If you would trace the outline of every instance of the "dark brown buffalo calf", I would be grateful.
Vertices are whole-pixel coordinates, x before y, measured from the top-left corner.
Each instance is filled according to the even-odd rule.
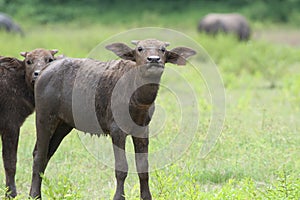
[[[6,181],[6,185],[8,188],[8,196],[13,197],[17,195],[15,183],[15,179],[17,156],[17,150],[20,127],[28,116],[34,111],[35,104],[34,99],[33,85],[35,77],[35,73],[40,70],[49,62],[53,61],[53,55],[58,51],[54,50],[51,51],[41,49],[37,49],[31,52],[20,53],[25,56],[25,60],[21,61],[15,58],[9,57],[0,57],[0,133],[2,141],[2,155],[5,171]]]
[[[124,200],[124,182],[127,176],[128,168],[125,151],[125,140],[127,135],[131,135],[134,143],[136,165],[140,183],[140,195],[142,199],[147,200],[152,199],[148,183],[148,126],[154,110],[154,103],[159,87],[160,79],[165,67],[165,63],[169,62],[174,64],[185,65],[187,58],[195,54],[194,50],[184,47],[178,47],[171,50],[167,50],[168,43],[152,39],[138,41],[133,41],[136,47],[133,49],[122,43],[115,43],[105,47],[123,59],[104,62],[88,59],[76,59],[66,58],[52,63],[45,68],[37,80],[35,87],[36,115],[37,140],[34,158],[32,181],[30,193],[31,197],[41,197],[41,179],[40,174],[44,172],[49,160],[54,153],[65,136],[74,128],[93,134],[108,134],[112,139],[115,161],[115,173],[117,184],[114,200]],[[88,118],[94,114],[88,111],[95,111],[96,121],[99,125],[99,130],[92,122],[94,118]]]

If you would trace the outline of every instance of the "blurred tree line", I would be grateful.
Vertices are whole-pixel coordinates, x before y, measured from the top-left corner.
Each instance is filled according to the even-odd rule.
[[[185,12],[185,13],[192,12],[196,14],[200,17],[210,12],[239,12],[245,15],[251,20],[256,21],[267,20],[267,21],[283,23],[290,23],[300,25],[300,0],[215,0],[154,0],[148,1],[132,0],[128,1],[120,0],[82,0],[80,1],[74,0],[0,0],[0,12],[6,12],[21,19],[30,17],[39,23],[45,23],[71,20],[77,18],[101,16],[105,13],[112,12],[134,16],[147,11],[163,15],[173,14]]]

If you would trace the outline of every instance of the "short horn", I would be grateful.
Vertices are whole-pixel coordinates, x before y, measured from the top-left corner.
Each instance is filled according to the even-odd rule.
[[[137,45],[139,41],[140,40],[132,40],[131,43],[135,45]]]

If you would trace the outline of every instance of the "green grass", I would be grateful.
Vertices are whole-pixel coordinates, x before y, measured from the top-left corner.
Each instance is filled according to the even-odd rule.
[[[300,49],[253,40],[247,43],[239,43],[232,37],[219,36],[215,39],[204,35],[198,35],[194,29],[182,29],[178,26],[178,30],[187,34],[204,47],[218,66],[226,87],[226,118],[222,133],[211,153],[206,158],[200,158],[199,153],[209,125],[212,106],[209,94],[203,80],[188,66],[184,68],[175,67],[195,88],[200,114],[199,125],[189,147],[184,151],[182,156],[170,154],[174,160],[163,168],[151,171],[150,178],[150,186],[154,199],[289,199],[300,199],[300,185],[299,112],[300,104],[299,61]],[[45,199],[112,199],[115,188],[114,170],[94,158],[82,145],[76,130],[66,137],[48,165],[44,178],[42,190]],[[59,52],[71,57],[86,57],[91,50],[102,41],[115,34],[128,29],[127,25],[121,26],[113,25],[86,25],[80,28],[76,25],[72,24],[67,26],[60,25],[28,26],[27,36],[24,38],[0,32],[1,55],[9,55],[19,57],[19,52],[39,47],[59,49]],[[16,181],[20,199],[25,199],[29,191],[31,178],[32,154],[35,138],[34,116],[30,116],[22,126],[18,155],[18,161]],[[178,130],[177,119],[180,115],[174,96],[170,95],[166,89],[162,88],[157,101],[165,110],[165,114],[158,109],[151,125],[153,131],[157,129],[155,125],[160,123],[158,115],[167,114],[165,126],[158,136],[152,136],[150,143],[150,152],[154,152],[165,145],[169,147],[174,135]],[[125,184],[127,199],[139,199],[139,187],[137,175],[130,172]],[[99,144],[103,145],[103,151],[109,152],[110,142],[109,137],[99,137]],[[0,168],[0,196],[3,197],[5,191],[4,170]],[[177,80],[164,74],[164,82],[170,82]],[[105,154],[107,162],[111,161],[113,154]],[[128,151],[132,153],[132,145],[128,137]],[[205,62],[196,61],[200,65],[204,66]],[[131,160],[130,171],[134,171]],[[182,140],[187,138],[182,135]]]

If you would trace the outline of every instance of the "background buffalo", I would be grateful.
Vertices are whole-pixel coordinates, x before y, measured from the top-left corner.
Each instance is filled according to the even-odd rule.
[[[11,17],[4,13],[1,13],[0,11],[0,29],[4,29],[5,31],[10,32],[18,33],[22,36],[24,36],[24,32],[23,31],[19,25],[15,23]]]
[[[201,32],[207,32],[205,33],[214,35],[220,32],[226,33],[230,33],[235,34],[238,38],[240,40],[248,40],[250,37],[250,28],[249,24],[244,16],[241,15],[236,13],[222,14],[213,13],[207,15],[201,19],[198,26],[198,30]]]

